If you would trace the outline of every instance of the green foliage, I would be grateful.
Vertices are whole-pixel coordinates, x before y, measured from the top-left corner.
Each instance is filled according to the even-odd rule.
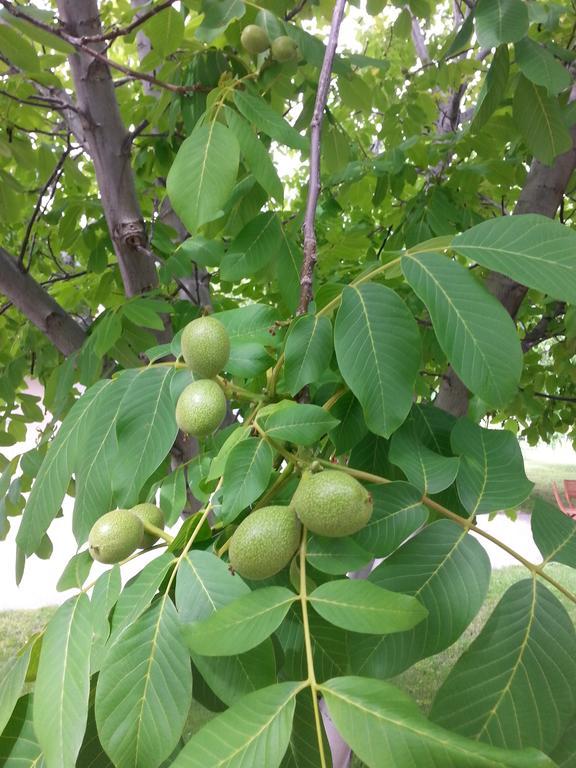
[[[576,568],[575,523],[546,502],[536,502],[531,526],[544,563],[527,565],[531,579],[512,585],[450,671],[428,716],[387,680],[452,647],[482,615],[490,582],[489,557],[471,533],[479,515],[518,508],[531,494],[516,433],[535,441],[559,433],[576,436],[573,416],[576,280],[573,190],[567,175],[562,223],[533,213],[511,217],[502,213],[539,210],[526,169],[553,166],[572,145],[574,110],[567,97],[574,55],[569,4],[484,0],[451,23],[445,5],[414,2],[400,11],[371,0],[362,56],[339,48],[322,128],[312,302],[300,313],[302,256],[311,246],[301,241],[312,120],[331,4],[269,4],[259,8],[238,0],[187,0],[169,8],[157,3],[141,27],[151,46],[138,65],[134,11],[126,4],[100,4],[110,60],[120,62],[114,97],[127,132],[121,153],[128,200],[134,187],[139,209],[124,225],[146,221],[146,235],[111,232],[104,177],[70,118],[80,100],[67,56],[74,49],[53,12],[20,5],[38,24],[1,10],[1,100],[7,110],[0,132],[0,245],[23,258],[23,270],[87,330],[85,342],[65,360],[39,328],[12,304],[0,307],[0,445],[11,450],[0,457],[0,539],[18,522],[17,578],[29,557],[51,555],[50,524],[73,496],[72,529],[79,547],[60,578],[59,588],[78,591],[3,669],[0,690],[0,763],[44,766],[329,768],[330,759],[318,703],[321,696],[337,729],[366,766],[573,766],[576,672],[574,621],[547,585],[576,602],[549,562]],[[235,531],[247,531],[269,507],[298,512],[297,486],[308,475],[354,487],[358,522],[335,539],[296,529],[286,553],[272,536],[252,581],[233,570]],[[110,510],[157,503],[176,537],[163,533],[146,565],[122,587],[120,562],[89,583],[88,533]],[[175,406],[188,387],[199,393],[186,415],[200,418],[210,389],[218,393],[218,419],[179,435]],[[497,272],[529,289],[514,321],[483,283]],[[198,366],[186,327],[208,313],[222,324],[200,352],[211,364]],[[153,261],[158,279],[134,291],[125,284],[132,263],[121,249]],[[440,409],[449,365],[470,391],[452,416]],[[185,726],[192,701],[218,714],[203,728]],[[413,45],[412,26],[424,26],[429,61]],[[246,45],[246,27],[256,23],[266,32],[257,45]],[[344,497],[343,490],[328,505],[312,504],[324,521]],[[28,429],[39,430],[36,446],[25,453],[19,449]],[[30,376],[43,385],[42,398],[27,391]],[[466,104],[472,123],[450,116]]]

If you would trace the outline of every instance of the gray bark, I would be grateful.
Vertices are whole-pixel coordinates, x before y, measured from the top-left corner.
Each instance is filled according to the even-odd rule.
[[[572,127],[572,134],[574,143],[572,149],[566,153],[557,157],[552,166],[546,166],[537,160],[533,161],[514,211],[514,215],[532,213],[554,218],[558,210],[568,183],[572,174],[576,168],[576,127]],[[467,413],[469,392],[451,367],[442,381],[438,395],[434,402],[436,406],[458,417]],[[486,279],[486,287],[502,304],[514,319],[528,290],[528,288],[499,273],[490,272]]]
[[[29,274],[20,269],[17,260],[0,247],[0,292],[6,296],[55,346],[63,355],[68,355],[80,348],[85,340],[85,332],[74,320]]]
[[[145,226],[136,193],[133,174],[130,162],[130,140],[120,115],[110,71],[107,65],[83,52],[76,52],[69,57],[76,94],[77,105],[82,115],[86,141],[94,166],[101,199],[127,296],[132,296],[154,288],[158,283],[157,271],[148,247]],[[102,32],[97,0],[58,0],[58,10],[66,32],[77,37],[96,35]],[[105,43],[91,43],[95,51],[104,52]]]

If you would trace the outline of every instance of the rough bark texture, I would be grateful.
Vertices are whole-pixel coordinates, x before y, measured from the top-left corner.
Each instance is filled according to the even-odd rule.
[[[77,105],[82,115],[86,140],[94,166],[101,199],[120,269],[127,296],[137,295],[158,285],[156,268],[147,247],[146,230],[137,197],[130,160],[130,143],[126,129],[122,121],[109,68],[101,61],[81,52],[76,52],[69,57],[75,88]],[[96,35],[102,32],[97,0],[58,0],[58,10],[66,31],[77,37]],[[95,50],[104,51],[105,43],[92,43]]]
[[[540,214],[551,218],[555,217],[570,178],[576,167],[576,127],[572,127],[572,133],[574,144],[572,149],[566,153],[557,157],[553,165],[547,166],[534,159],[514,211],[515,215],[531,213]],[[436,406],[458,417],[466,414],[468,406],[468,391],[455,372],[450,368],[443,380],[435,402]],[[514,318],[527,292],[526,287],[499,273],[490,272],[486,280],[486,287],[502,304],[509,313]]]
[[[0,290],[55,346],[63,355],[68,355],[80,348],[85,338],[85,334],[82,329],[74,320],[30,275],[20,269],[16,259],[0,247]]]

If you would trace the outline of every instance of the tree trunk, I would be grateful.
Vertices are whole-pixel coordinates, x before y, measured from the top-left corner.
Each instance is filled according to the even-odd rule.
[[[144,222],[136,194],[133,174],[130,162],[131,147],[129,136],[122,121],[109,68],[106,64],[83,52],[74,52],[69,58],[75,87],[77,104],[83,116],[85,137],[94,166],[101,199],[127,296],[132,296],[154,288],[158,283],[157,271],[149,250]],[[102,30],[97,0],[57,0],[58,10],[66,31],[71,35],[78,37],[100,34]],[[104,43],[92,43],[94,49],[102,53],[105,49]]]
[[[0,292],[6,296],[55,346],[63,355],[68,355],[80,348],[85,340],[85,332],[74,320],[29,274],[21,270],[16,259],[0,247]]]

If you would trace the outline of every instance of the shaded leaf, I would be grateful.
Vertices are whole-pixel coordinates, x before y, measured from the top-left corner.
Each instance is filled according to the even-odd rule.
[[[328,366],[332,355],[332,326],[329,318],[312,315],[305,315],[296,319],[291,327],[285,347],[284,382],[288,392],[293,395],[300,391],[305,385],[319,378]]]
[[[461,460],[457,478],[457,485],[459,497],[471,516],[483,513],[492,512],[517,506],[529,496],[534,485],[525,476],[523,457],[517,439],[510,431],[484,429],[463,418],[458,421],[453,429],[451,439],[454,452],[460,455]]]
[[[266,490],[272,469],[273,454],[271,448],[263,439],[249,438],[236,444],[229,453],[225,468],[222,488],[223,500],[220,517],[225,524],[234,520],[242,510],[254,501]]]

